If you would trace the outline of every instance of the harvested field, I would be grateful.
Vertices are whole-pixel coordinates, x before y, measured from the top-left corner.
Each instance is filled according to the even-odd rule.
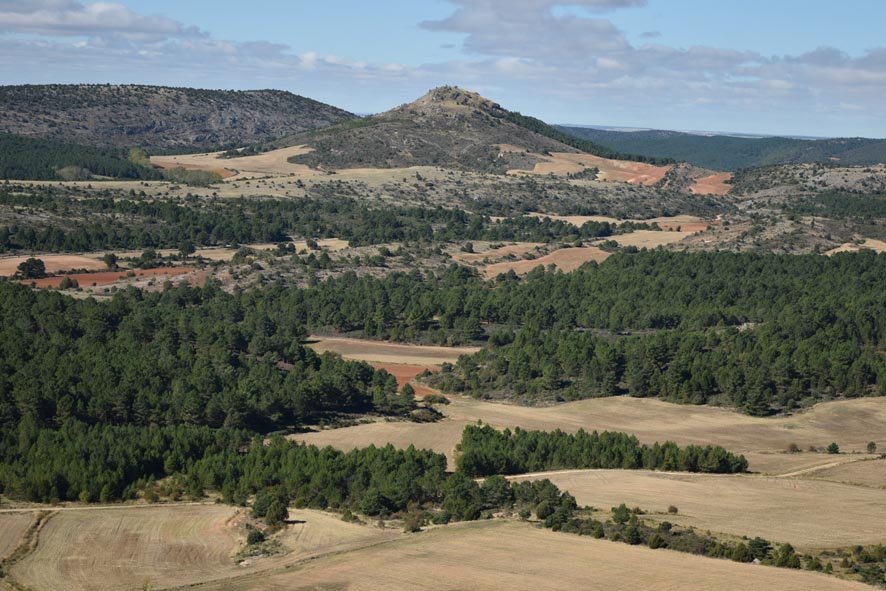
[[[98,286],[114,284],[120,281],[147,278],[155,278],[160,281],[195,271],[195,267],[161,267],[161,268],[133,270],[136,276],[132,277],[127,277],[127,270],[99,272],[95,273],[81,273],[30,280],[25,280],[24,283],[33,284],[39,288],[57,288],[63,279],[67,277],[77,281],[81,287],[86,287],[94,284]]]
[[[439,366],[431,365],[402,365],[394,364],[372,363],[372,366],[377,369],[383,369],[390,373],[397,379],[398,387],[401,388],[407,384],[412,382],[415,377],[425,371],[439,371]],[[424,386],[413,383],[413,387],[417,395],[422,396],[433,393],[434,391]]]
[[[529,216],[533,217],[548,218],[554,220],[559,220],[573,225],[579,227],[590,221],[604,223],[602,222],[607,222],[611,224],[618,225],[625,222],[625,220],[604,216],[599,216],[595,215],[587,216],[576,215],[570,216],[557,215],[540,213],[530,213]]]
[[[469,263],[482,262],[486,260],[494,261],[503,259],[508,256],[514,256],[519,257],[534,250],[543,245],[542,243],[522,242],[503,246],[498,248],[469,253],[463,252],[457,252],[452,255],[452,259],[458,262]]]
[[[668,166],[657,166],[645,163],[614,160],[603,158],[589,154],[583,154],[559,152],[554,152],[549,155],[532,154],[543,161],[535,163],[533,170],[509,170],[506,174],[515,175],[524,175],[529,174],[542,175],[553,174],[558,176],[579,173],[589,168],[595,167],[599,169],[598,180],[624,182],[636,184],[653,185],[660,181],[672,167]]]
[[[271,151],[256,155],[233,158],[219,158],[221,152],[197,154],[162,156],[155,156],[151,157],[151,163],[157,166],[168,167],[182,166],[194,170],[205,170],[215,172],[222,168],[237,172],[224,178],[226,182],[268,175],[286,175],[293,174],[304,175],[323,174],[304,165],[288,163],[288,158],[310,152],[312,150],[303,146],[295,146]]]
[[[638,248],[646,248],[651,249],[676,243],[693,234],[693,232],[687,231],[668,231],[639,230],[626,234],[622,234],[609,237],[607,240],[613,240],[623,247],[628,246],[634,246]]]
[[[743,591],[747,589],[778,589],[782,591],[801,591],[862,590],[870,587],[815,573],[732,562],[557,533],[520,523],[493,521],[451,525],[357,551],[318,559],[298,568],[264,577],[199,588],[241,591],[275,591],[284,589],[370,591],[397,589],[418,589],[446,591],[457,589],[473,589],[518,591],[594,589],[614,591],[644,589],[652,591],[697,590]]]
[[[149,583],[151,589],[178,588],[208,581],[221,582],[280,568],[330,553],[343,552],[399,537],[399,532],[343,522],[339,515],[310,510],[291,510],[290,524],[278,539],[288,551],[278,556],[251,558],[239,563],[235,561],[235,553],[241,546],[243,530],[237,527],[236,508],[220,505],[169,505],[146,507],[94,507],[79,509],[63,509],[51,518],[40,534],[40,543],[35,551],[12,569],[12,577],[35,591],[57,589],[86,590],[135,589]]]
[[[575,431],[579,429],[621,431],[635,434],[643,442],[672,440],[680,444],[717,444],[737,453],[768,452],[749,456],[750,470],[778,474],[797,471],[799,462],[824,463],[854,458],[846,455],[835,456],[805,452],[801,454],[783,454],[789,444],[794,443],[803,449],[836,441],[845,452],[863,452],[868,441],[886,442],[886,398],[872,398],[822,403],[803,413],[788,417],[758,418],[715,407],[677,405],[657,400],[622,397],[585,400],[542,408],[535,408],[486,402],[452,395],[451,404],[441,409],[448,418],[435,424],[419,425],[412,423],[379,423],[298,435],[294,438],[318,445],[330,445],[343,449],[390,443],[399,447],[413,445],[447,454],[451,460],[455,445],[460,441],[463,427],[479,420],[500,428],[520,426],[525,429]],[[760,469],[753,461],[756,457],[762,461]]]
[[[232,507],[205,505],[98,510],[61,511],[51,518],[41,532],[37,549],[13,567],[10,573],[17,581],[35,590],[67,589],[80,590],[132,589],[148,583],[154,588],[193,583],[217,577],[222,571],[237,572],[232,556],[239,542],[225,524],[237,511]]]
[[[476,347],[451,347],[408,345],[379,341],[375,341],[338,337],[319,337],[311,336],[306,344],[319,353],[329,351],[340,354],[345,359],[384,364],[435,366],[446,362],[455,363],[460,355],[476,353],[480,349]]]
[[[35,519],[35,513],[31,512],[25,512],[21,513],[8,513],[0,514],[0,562],[7,558],[17,547],[24,533]]]
[[[106,269],[106,265],[102,262],[93,257],[78,255],[36,254],[26,256],[4,257],[0,258],[0,276],[11,276],[16,273],[18,265],[30,258],[37,258],[43,261],[47,272],[53,274],[75,269],[96,270]]]
[[[859,544],[874,544],[886,542],[886,490],[874,489],[808,479],[733,475],[681,474],[622,470],[583,470],[515,477],[511,480],[548,478],[563,490],[567,490],[576,497],[579,504],[608,509],[623,502],[630,507],[638,506],[647,511],[661,514],[661,518],[681,525],[739,536],[758,536],[804,548],[829,548]],[[667,514],[669,504],[679,508],[678,515]]]
[[[765,475],[782,476],[808,474],[813,475],[824,468],[838,465],[849,464],[877,457],[866,454],[849,454],[836,456],[824,453],[810,452],[791,453],[785,452],[745,452],[746,457],[752,467],[752,471]]]
[[[711,194],[716,195],[726,195],[732,187],[727,181],[732,179],[732,173],[723,172],[695,179],[690,189],[691,193],[698,194],[707,195]]]
[[[365,545],[398,538],[400,534],[397,530],[389,529],[382,530],[377,527],[344,522],[339,514],[328,513],[314,510],[291,509],[289,520],[294,523],[288,526],[286,532],[278,539],[293,552],[281,560],[286,563],[330,553],[354,549]]]
[[[876,460],[852,462],[815,471],[808,474],[809,478],[824,480],[880,489],[886,489],[886,459],[876,459]]]
[[[545,267],[552,264],[562,271],[569,272],[579,268],[584,263],[590,261],[603,262],[612,254],[595,247],[568,248],[563,248],[538,258],[530,260],[507,261],[491,264],[483,268],[483,272],[486,278],[493,278],[502,273],[506,273],[511,270],[518,274],[524,274],[541,265]]]
[[[845,243],[838,247],[828,251],[824,254],[831,255],[841,252],[856,252],[860,250],[872,250],[878,253],[886,252],[886,242],[872,239],[866,239],[857,243]]]

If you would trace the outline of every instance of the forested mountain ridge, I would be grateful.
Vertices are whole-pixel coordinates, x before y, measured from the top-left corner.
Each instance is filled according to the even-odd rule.
[[[278,147],[286,145],[306,145],[314,149],[311,153],[294,157],[291,161],[326,168],[378,167],[391,168],[425,165],[486,172],[504,172],[509,169],[530,167],[541,159],[536,155],[551,152],[587,152],[607,158],[633,160],[656,160],[624,154],[564,133],[536,119],[508,110],[476,93],[455,87],[443,86],[432,90],[417,100],[380,114],[323,129],[294,135],[274,144]],[[502,146],[518,147],[512,152]]]
[[[261,142],[301,131],[323,127],[355,118],[351,113],[320,102],[284,91],[270,90],[230,91],[138,85],[52,85],[0,86],[0,131],[26,136],[59,140],[64,142],[99,146],[136,147],[158,150],[180,147],[208,148]]]
[[[559,130],[584,139],[602,144],[615,150],[641,154],[648,157],[671,158],[706,168],[725,171],[751,167],[796,163],[832,163],[846,166],[853,165],[863,166],[886,162],[886,140],[863,138],[833,138],[813,140],[779,137],[752,138],[721,135],[701,135],[665,130],[619,131],[573,126],[556,126]]]

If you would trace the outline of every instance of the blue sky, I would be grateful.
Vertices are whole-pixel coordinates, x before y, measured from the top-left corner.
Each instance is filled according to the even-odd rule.
[[[551,122],[800,135],[886,137],[886,42],[881,31],[886,19],[886,1],[849,0],[839,3],[816,0],[745,0],[741,2],[689,0],[407,0],[332,0],[176,1],[0,0],[0,78],[6,83],[91,82],[142,83],[223,88],[281,88],[359,112],[377,112],[414,99],[436,85],[453,84],[475,90],[506,106]]]

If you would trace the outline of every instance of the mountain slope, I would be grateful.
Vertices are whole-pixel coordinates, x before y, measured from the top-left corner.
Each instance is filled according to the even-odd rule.
[[[793,163],[834,162],[844,165],[870,165],[886,162],[886,139],[844,138],[809,140],[776,137],[766,138],[750,138],[718,135],[704,136],[671,131],[655,130],[626,132],[569,126],[557,126],[560,130],[620,151],[629,151],[652,157],[665,157],[687,162],[701,167],[719,170],[735,170],[741,168]]]
[[[565,134],[535,119],[504,109],[498,104],[472,92],[449,86],[434,89],[420,99],[387,112],[358,120],[348,121],[330,128],[293,135],[279,142],[275,146],[304,144],[314,149],[311,153],[295,157],[291,161],[318,167],[342,169],[356,167],[393,168],[422,165],[440,166],[488,172],[501,172],[515,168],[531,168],[540,159],[537,155],[549,152],[573,153],[599,151],[600,155],[610,158],[634,159],[603,147]]]
[[[26,136],[94,146],[139,147],[156,150],[184,147],[206,148],[263,142],[301,131],[323,127],[354,118],[352,114],[332,106],[287,92],[274,90],[230,91],[131,85],[24,85],[20,86],[0,86],[0,131]]]

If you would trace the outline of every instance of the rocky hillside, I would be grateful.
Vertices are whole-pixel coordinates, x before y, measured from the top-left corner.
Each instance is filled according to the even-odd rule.
[[[501,172],[515,168],[529,168],[540,159],[536,155],[548,152],[593,152],[594,148],[607,149],[566,135],[539,121],[505,109],[498,104],[475,93],[455,87],[446,86],[437,88],[415,101],[378,115],[350,121],[325,129],[297,134],[276,143],[277,147],[303,144],[314,148],[313,152],[295,157],[291,161],[318,167],[338,169],[356,167],[394,168],[419,165],[427,165],[488,172]],[[605,157],[620,156],[609,150]]]
[[[350,113],[323,103],[287,92],[273,90],[229,91],[130,85],[26,85],[22,86],[0,86],[0,131],[31,137],[45,138],[86,145],[146,148],[156,150],[197,147],[209,148],[264,142],[287,135],[328,126],[355,118]]]

